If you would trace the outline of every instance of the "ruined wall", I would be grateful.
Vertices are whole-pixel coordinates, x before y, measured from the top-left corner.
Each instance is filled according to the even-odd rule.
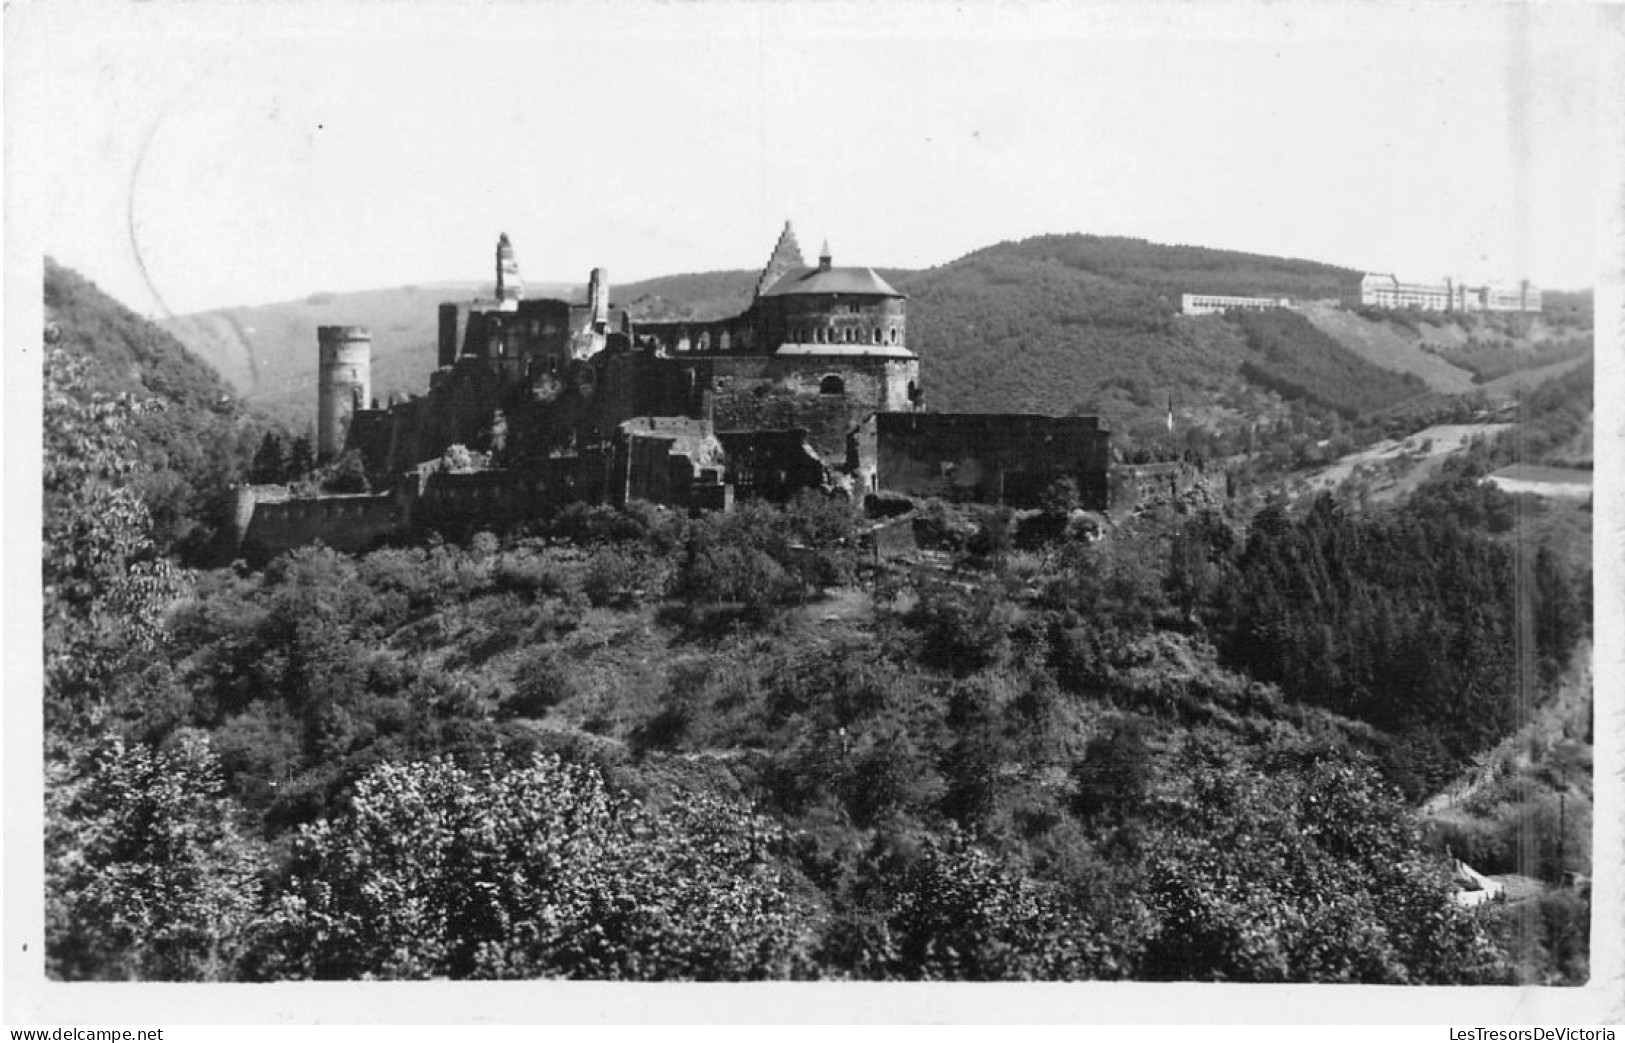
[[[774,356],[747,359],[717,360],[709,367],[715,427],[720,431],[803,429],[808,442],[828,461],[839,464],[846,459],[848,434],[874,412],[909,409],[908,386],[918,380],[918,360],[874,357]]]
[[[753,309],[739,315],[721,319],[662,322],[636,322],[633,329],[633,338],[640,345],[658,348],[668,355],[709,354],[753,354],[772,350],[776,345],[767,343],[758,335],[757,312]]]
[[[239,554],[250,563],[260,564],[286,551],[319,541],[333,548],[349,552],[367,550],[380,540],[404,532],[405,517],[397,498],[390,494],[360,495],[277,500],[257,499],[243,532]]]
[[[623,424],[617,439],[612,502],[621,503],[635,499],[677,507],[688,507],[713,502],[721,492],[724,469],[724,448],[703,419],[652,417],[641,417]]]
[[[439,471],[428,474],[410,500],[407,519],[411,530],[418,533],[437,531],[460,537],[484,529],[498,529],[548,515],[561,506],[575,502],[604,503],[610,488],[612,454],[606,450],[593,450],[569,457],[541,460],[523,468],[462,473]]]
[[[815,455],[802,429],[718,432],[717,437],[726,452],[727,479],[740,499],[759,498],[779,502],[788,501],[797,491],[825,486],[828,476],[825,461]]]
[[[1083,507],[1104,510],[1108,502],[1109,436],[1095,417],[1051,417],[1016,414],[960,414],[882,413],[873,417],[874,475],[879,489],[915,496],[934,496],[1035,507],[1046,489],[1056,478],[1071,477],[1077,482]],[[861,432],[853,443],[861,446],[865,440]]]

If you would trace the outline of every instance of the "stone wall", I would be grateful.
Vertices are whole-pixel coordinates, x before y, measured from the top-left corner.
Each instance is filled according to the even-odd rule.
[[[867,356],[852,357],[805,355],[716,360],[709,367],[710,384],[714,389],[712,413],[718,431],[775,430],[802,429],[809,444],[829,463],[840,464],[846,460],[848,435],[875,412],[910,409],[909,388],[918,381],[918,360]]]
[[[364,551],[384,539],[401,533],[405,527],[405,514],[399,501],[391,494],[268,499],[256,497],[251,493],[246,497],[249,506],[237,553],[251,563],[260,564],[286,551],[319,541],[331,547],[348,552]],[[239,506],[244,502],[243,490],[237,492]]]
[[[861,468],[868,469],[864,448],[873,453],[873,484],[882,491],[1035,507],[1051,483],[1063,477],[1075,479],[1083,508],[1102,510],[1108,505],[1109,434],[1095,417],[1050,417],[1020,414],[963,414],[881,413],[856,433],[852,443]]]
[[[728,481],[740,498],[758,498],[785,503],[799,490],[827,485],[828,473],[825,461],[815,454],[803,430],[765,430],[756,429],[734,432],[719,431],[717,437],[726,451]]]

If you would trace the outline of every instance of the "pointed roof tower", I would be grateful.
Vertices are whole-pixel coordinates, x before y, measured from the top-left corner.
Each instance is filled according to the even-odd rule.
[[[827,237],[823,241],[822,248],[819,257],[819,271],[829,271],[832,266],[832,257]]]
[[[787,220],[783,230],[759,279],[756,287],[755,296],[759,297],[784,276],[790,272],[805,266],[804,259],[794,233],[791,222]]]

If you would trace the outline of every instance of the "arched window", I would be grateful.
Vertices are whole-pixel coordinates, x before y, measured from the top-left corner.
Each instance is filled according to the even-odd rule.
[[[703,353],[709,351],[710,345],[710,339],[709,332],[702,332],[699,337],[698,342],[698,351]]]
[[[883,343],[883,337],[881,329],[879,327],[875,327],[872,332],[873,343],[877,345]]]
[[[821,380],[819,388],[820,394],[831,395],[839,395],[844,394],[844,381],[842,377],[836,374],[831,374],[826,376]]]
[[[898,329],[894,326],[889,328],[889,337],[890,343],[894,345],[898,343]]]
[[[731,339],[729,332],[725,331],[719,335],[719,351],[726,352],[730,350]]]

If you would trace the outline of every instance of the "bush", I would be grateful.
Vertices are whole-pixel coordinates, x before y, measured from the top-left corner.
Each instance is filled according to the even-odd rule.
[[[582,583],[583,592],[594,607],[630,608],[636,601],[636,586],[638,575],[634,560],[625,552],[611,548],[604,548],[594,552],[587,562]]]
[[[498,716],[503,719],[544,717],[554,707],[578,695],[579,685],[573,670],[559,655],[550,650],[534,655],[516,671],[513,691],[501,699],[498,705]]]

